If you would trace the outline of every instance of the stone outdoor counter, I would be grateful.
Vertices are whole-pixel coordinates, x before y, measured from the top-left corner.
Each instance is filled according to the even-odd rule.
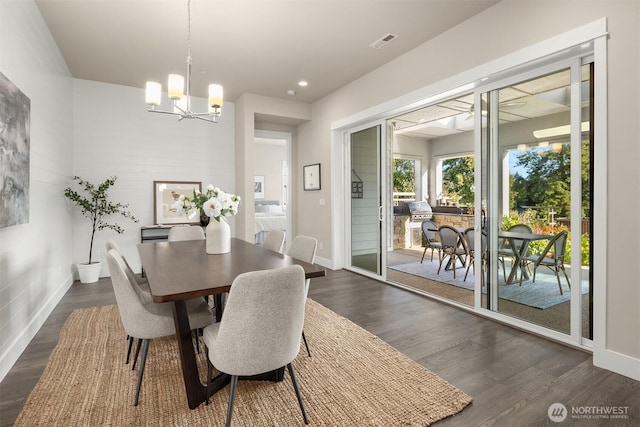
[[[417,222],[412,222],[409,215],[395,215],[393,222],[393,248],[398,249],[416,247],[422,247],[421,223]],[[442,213],[434,213],[431,221],[438,227],[442,225],[448,225],[457,228],[465,228],[473,227],[474,223],[474,215],[464,214]]]

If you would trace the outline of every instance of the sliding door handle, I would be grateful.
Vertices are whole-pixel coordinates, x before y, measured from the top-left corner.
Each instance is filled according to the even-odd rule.
[[[383,212],[383,206],[379,206],[379,213],[378,211],[379,217],[379,221],[382,222],[383,220],[383,215],[382,210]]]

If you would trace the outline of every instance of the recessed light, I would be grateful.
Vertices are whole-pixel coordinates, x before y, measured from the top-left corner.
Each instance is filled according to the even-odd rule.
[[[294,91],[296,90],[291,89],[287,90],[287,95],[291,96],[295,96],[296,92]]]
[[[302,87],[304,87],[308,86],[308,82],[303,80],[302,80],[298,82],[298,85]]]

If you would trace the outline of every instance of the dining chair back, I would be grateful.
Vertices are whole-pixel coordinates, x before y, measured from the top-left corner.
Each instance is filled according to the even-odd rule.
[[[122,254],[121,250],[117,244],[113,239],[107,239],[105,243],[106,248],[107,252],[112,249],[116,251],[121,257],[124,263],[126,274],[136,282],[141,289],[148,292],[149,291],[147,279],[136,275],[130,265],[126,259]]]
[[[263,243],[263,248],[271,250],[277,252],[281,252],[284,244],[285,238],[285,231],[281,230],[274,229],[269,231],[268,232]]]
[[[308,263],[313,264],[315,260],[316,251],[317,247],[317,239],[308,236],[302,235],[297,235],[292,241],[287,253],[291,257]]]
[[[303,235],[298,235],[293,240],[286,254],[291,257],[308,263],[314,264],[317,246],[317,239]],[[303,330],[302,336],[307,352],[308,356],[311,357],[310,351],[306,337]],[[310,279],[306,279],[304,282],[305,290],[308,293],[310,283]]]
[[[454,280],[456,277],[456,264],[457,260],[461,260],[463,267],[466,263],[468,252],[466,242],[461,232],[457,229],[451,226],[443,225],[438,228],[438,232],[442,246],[442,255],[437,274],[439,274],[445,259],[448,259],[448,265],[450,265],[453,272]]]
[[[532,282],[535,282],[536,272],[537,268],[541,266],[546,267],[553,271],[556,277],[561,296],[563,293],[559,272],[563,272],[569,288],[571,287],[570,280],[564,266],[566,253],[566,247],[568,235],[568,231],[564,230],[554,236],[539,255],[531,255],[523,258],[522,262],[520,280],[520,285],[522,285],[524,268],[527,268],[533,264],[533,275]]]
[[[116,250],[112,249],[107,252],[106,258],[119,313],[124,329],[128,336],[142,340],[144,345],[133,406],[138,406],[140,392],[149,346],[151,339],[175,334],[175,324],[171,304],[144,303],[136,289],[135,282],[130,279],[125,270],[125,262]],[[197,308],[192,306],[189,311],[189,318],[190,326],[194,329],[202,329],[211,324],[213,319],[209,310],[205,303],[201,300],[201,305]]]
[[[305,423],[308,421],[294,371],[293,362],[300,349],[300,341],[304,320],[307,293],[304,284],[304,271],[301,266],[294,265],[282,268],[245,273],[240,275],[233,281],[224,314],[220,323],[213,324],[204,329],[203,339],[208,349],[208,385],[211,381],[212,367],[231,376],[231,386],[228,405],[226,425],[230,426],[232,417],[234,400],[237,387],[238,377],[255,375],[268,372],[287,366],[291,377]]]
[[[421,262],[422,264],[424,259],[427,249],[431,249],[431,261],[433,261],[433,252],[437,250],[438,256],[439,261],[441,257],[442,246],[441,242],[437,241],[437,226],[431,221],[422,221],[421,228],[422,232],[425,243],[425,248],[422,255]]]
[[[171,227],[168,236],[168,241],[171,242],[177,241],[196,240],[205,240],[205,234],[201,226],[180,225]]]

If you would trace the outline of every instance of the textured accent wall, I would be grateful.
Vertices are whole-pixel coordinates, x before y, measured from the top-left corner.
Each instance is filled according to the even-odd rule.
[[[69,243],[72,235],[72,217],[62,193],[72,172],[73,146],[73,81],[65,63],[35,4],[30,1],[2,1],[0,5],[0,71],[30,99],[31,110],[29,222],[0,229],[0,379],[2,379],[71,284],[72,247]]]
[[[153,197],[153,181],[200,181],[204,189],[209,183],[237,195],[234,172],[234,103],[225,102],[222,115],[217,124],[196,120],[184,120],[179,123],[176,117],[146,112],[143,89],[83,80],[74,80],[74,162],[73,173],[93,182],[101,182],[113,174],[119,178],[110,193],[114,201],[129,203],[132,214],[139,219],[139,223],[118,219],[119,224],[125,228],[125,234],[118,234],[110,230],[100,231],[94,243],[94,255],[98,260],[105,257],[105,239],[112,238],[118,243],[131,266],[139,272],[140,262],[136,246],[140,241],[140,226],[154,224]],[[86,262],[90,235],[90,224],[76,212],[74,216],[73,256],[75,261]],[[194,109],[206,111],[205,99],[192,99]],[[103,265],[101,276],[108,276],[107,266]],[[245,209],[245,204],[241,202],[240,209]],[[234,219],[230,222],[234,230]],[[171,108],[167,104],[163,109]]]

